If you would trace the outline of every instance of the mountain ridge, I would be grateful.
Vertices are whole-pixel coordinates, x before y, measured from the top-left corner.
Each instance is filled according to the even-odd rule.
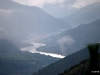
[[[82,24],[87,24],[93,21],[95,21],[99,19],[100,19],[100,16],[97,15],[100,13],[99,9],[100,11],[99,7],[100,9],[100,2],[96,3],[94,3],[86,6],[82,8],[77,11],[75,11],[77,12],[69,16],[61,18],[63,20],[67,22],[73,26],[74,27],[78,26]]]
[[[13,74],[17,75],[15,74],[24,75],[29,75],[36,72],[40,69],[46,66],[51,63],[55,62],[55,61],[59,60],[59,59],[48,56],[42,55],[38,53],[33,53],[35,54],[26,51],[22,51],[20,50],[10,42],[4,39],[0,39],[0,74],[3,75],[15,75]],[[45,60],[42,60],[43,59]]]
[[[76,64],[77,64],[84,59],[87,59],[89,56],[88,50],[86,49],[82,49],[84,50],[81,50],[77,52],[70,55],[69,55],[63,59],[56,62],[46,67],[34,74],[32,75],[48,75],[46,74],[50,75],[53,74],[51,75],[56,75],[63,72],[64,70],[70,68],[70,67],[75,65]],[[80,56],[81,54],[81,58]],[[73,62],[73,63],[72,64],[72,62]]]
[[[72,54],[67,56],[64,58],[60,60],[55,62],[56,63],[51,64],[37,72],[37,73],[32,74],[35,75],[48,75],[46,74],[51,75],[57,75],[64,72],[66,70],[67,70],[75,65],[76,65],[85,60],[89,59],[89,55],[90,57],[88,49],[86,46],[83,50],[82,48],[81,50],[76,52]],[[100,47],[99,49],[99,54],[100,52]]]
[[[0,30],[2,33],[0,34],[2,38],[12,40],[10,41],[16,42],[16,40],[18,40],[22,42],[23,41],[27,39],[28,40],[31,38],[29,37],[33,38],[38,36],[39,35],[43,35],[45,36],[46,34],[50,34],[61,31],[64,29],[69,29],[71,28],[70,24],[66,23],[66,22],[52,16],[46,13],[46,12],[39,8],[34,6],[28,6],[19,4],[10,0],[8,1],[6,2],[6,0],[1,0],[0,4],[2,1],[3,3],[3,5],[2,3],[0,7],[4,10],[0,10],[3,11],[7,13],[10,13],[7,11],[9,11],[13,12],[2,21],[0,21]],[[6,4],[8,2],[8,5]]]
[[[88,24],[84,24],[72,29],[68,30],[65,31],[59,34],[57,34],[47,38],[48,39],[43,39],[45,40],[41,42],[46,44],[46,46],[38,48],[37,50],[40,51],[53,53],[53,52],[64,55],[68,55],[77,51],[84,48],[87,44],[91,43],[95,43],[100,41],[99,37],[100,38],[99,34],[100,36],[99,32],[100,32],[99,30],[100,26],[100,20],[99,20],[92,22]],[[67,44],[69,43],[70,41],[70,44]],[[61,48],[64,47],[63,49]],[[68,43],[66,43],[67,41]]]

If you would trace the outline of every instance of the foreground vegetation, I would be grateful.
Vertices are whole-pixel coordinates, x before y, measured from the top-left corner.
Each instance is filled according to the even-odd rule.
[[[85,60],[74,66],[72,66],[68,69],[66,70],[62,73],[58,74],[59,75],[99,75],[100,73],[99,74],[100,70],[100,54],[98,54],[99,46],[99,44],[89,44],[88,47],[90,55],[90,59]],[[94,71],[95,71],[95,72],[94,73]]]

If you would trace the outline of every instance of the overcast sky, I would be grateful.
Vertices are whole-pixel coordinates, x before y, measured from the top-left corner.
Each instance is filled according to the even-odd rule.
[[[73,13],[77,10],[85,6],[93,3],[100,2],[100,0],[12,0],[14,1],[24,5],[35,6],[36,6],[43,9],[45,11],[51,15],[55,17],[59,17],[58,18],[60,17],[67,16]]]
[[[65,2],[68,2],[70,6],[70,7],[74,7],[74,8],[80,8],[89,4],[91,4],[91,3],[100,2],[100,0],[12,0],[16,2],[20,3],[25,5],[29,5],[29,6],[37,6],[37,7],[43,8],[43,7],[45,4],[57,4],[57,3],[60,4],[61,7],[64,7],[65,5],[64,4]],[[74,4],[73,1],[74,1]],[[69,2],[70,2],[70,3]],[[72,4],[71,3],[72,3]]]
[[[59,18],[67,16],[74,13],[75,12],[79,9],[89,4],[95,3],[96,2],[100,2],[100,0],[11,0],[13,1],[23,5],[34,6],[38,7],[42,9],[49,14],[57,18]],[[12,10],[0,9],[0,18],[2,16],[3,17],[8,16],[13,13],[14,10]]]

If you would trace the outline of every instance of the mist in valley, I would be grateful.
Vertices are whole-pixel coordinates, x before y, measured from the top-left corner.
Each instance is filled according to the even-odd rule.
[[[16,74],[21,75],[28,75],[33,74],[37,72],[37,75],[39,75],[38,73],[42,68],[43,69],[49,65],[53,63],[60,63],[60,61],[58,60],[64,61],[65,59],[71,61],[71,60],[75,53],[77,57],[78,51],[81,55],[81,50],[84,50],[85,52],[84,48],[86,48],[87,44],[100,42],[100,1],[98,0],[48,0],[0,0],[0,63],[2,67],[0,69],[0,75],[12,75]],[[80,58],[78,62],[74,62],[77,63],[86,58],[87,57],[80,56]],[[16,69],[12,69],[13,66],[16,66]],[[6,69],[7,65],[10,69],[8,70]],[[70,63],[69,67],[72,66],[73,62],[72,64]],[[41,73],[40,71],[41,75],[46,75]],[[50,72],[48,68],[48,73]],[[64,67],[62,70],[65,69]],[[27,72],[24,71],[28,70],[27,71]],[[9,63],[7,64],[8,61]]]

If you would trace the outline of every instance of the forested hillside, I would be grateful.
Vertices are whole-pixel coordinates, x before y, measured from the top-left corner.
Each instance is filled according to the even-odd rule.
[[[41,70],[34,74],[33,75],[57,75],[60,74],[63,75],[64,72],[65,70],[65,73],[69,73],[70,71],[73,72],[73,74],[72,75],[74,74],[74,72],[72,71],[73,70],[75,69],[75,71],[78,71],[78,70],[83,71],[81,70],[82,69],[84,68],[84,64],[87,64],[89,62],[86,60],[89,59],[89,56],[91,56],[89,55],[89,52],[87,47],[79,51],[78,51],[76,53],[73,53],[73,54],[69,55],[63,59],[62,59],[50,65],[49,65]],[[100,53],[100,48],[99,48],[99,53]],[[77,75],[77,73],[76,72],[75,73]],[[78,70],[76,68],[78,68]],[[82,64],[80,65],[80,64]],[[69,70],[67,71],[67,70]],[[83,61],[84,60],[84,61]],[[80,64],[79,63],[80,63]],[[81,68],[81,69],[80,68]],[[87,69],[86,69],[87,70]]]
[[[59,59],[48,56],[37,54],[39,53],[34,54],[29,52],[21,51],[17,48],[11,43],[3,39],[0,39],[0,74],[3,75],[30,75],[48,65],[51,63],[55,62],[55,61],[59,60]]]
[[[75,65],[81,62],[82,60],[90,58],[89,57],[88,49],[86,48],[84,49],[79,51],[70,55],[69,55],[63,59],[56,62],[46,67],[39,71],[35,74],[33,75],[48,75],[46,74],[51,75],[56,75],[63,72],[64,70],[70,68],[70,67]]]
[[[47,38],[48,39],[43,39],[45,40],[40,42],[46,43],[46,46],[41,47],[36,50],[40,51],[54,53],[63,54],[61,55],[66,55],[66,56],[73,53],[86,47],[87,45],[87,44],[91,43],[95,43],[100,42],[100,20],[99,20],[92,22],[88,24],[83,24],[75,28],[68,30],[65,31],[59,34],[54,35]]]
[[[58,74],[59,75],[100,75],[100,53],[98,53],[99,47],[100,49],[100,44],[96,43],[98,44],[90,44],[86,47],[88,47],[89,55],[90,55],[89,59],[82,61],[78,64],[74,66],[73,66],[66,70],[62,73]],[[99,52],[100,52],[100,51],[99,50]]]

